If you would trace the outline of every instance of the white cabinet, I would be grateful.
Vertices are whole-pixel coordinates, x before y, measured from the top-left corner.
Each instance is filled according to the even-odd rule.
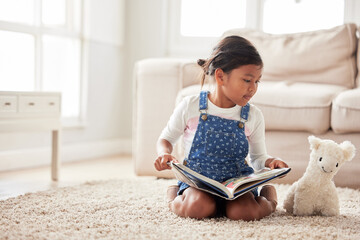
[[[48,95],[50,96],[20,96],[19,101],[19,112],[24,113],[33,113],[52,114],[50,113],[59,114],[60,112],[60,97],[56,96],[52,96]]]
[[[16,96],[4,95],[0,95],[0,112],[2,113],[7,112],[11,112],[15,113],[17,110],[17,98]]]
[[[60,161],[59,157],[60,153],[61,107],[61,94],[53,92],[0,92],[0,132],[12,132],[27,131],[31,132],[47,130],[52,132],[52,148],[51,175],[53,180],[58,180],[58,174]]]

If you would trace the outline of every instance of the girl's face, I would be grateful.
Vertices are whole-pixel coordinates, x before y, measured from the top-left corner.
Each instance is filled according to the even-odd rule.
[[[217,102],[220,107],[227,108],[232,107],[236,105],[245,106],[257,91],[258,84],[262,75],[262,67],[257,65],[249,64],[251,65],[244,65],[232,70],[229,74],[225,73],[220,69],[215,70],[215,77],[217,84]]]

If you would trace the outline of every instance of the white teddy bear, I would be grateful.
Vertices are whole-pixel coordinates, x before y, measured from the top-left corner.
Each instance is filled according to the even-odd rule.
[[[355,148],[353,144],[348,141],[338,144],[331,140],[323,140],[314,136],[308,136],[311,151],[310,160],[304,175],[296,182],[292,185],[284,202],[284,207],[288,213],[296,215],[319,215],[332,216],[339,215],[340,212],[339,201],[336,188],[332,179],[336,174],[344,162],[352,160],[355,154]]]

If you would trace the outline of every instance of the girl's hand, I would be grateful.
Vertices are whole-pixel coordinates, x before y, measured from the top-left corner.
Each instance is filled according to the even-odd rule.
[[[280,168],[287,168],[288,166],[285,162],[279,159],[274,158],[271,158],[267,159],[265,163],[265,167],[267,167],[271,169]]]
[[[171,162],[178,162],[178,160],[170,154],[166,153],[165,153],[158,156],[154,163],[155,168],[159,171],[161,171],[167,169],[171,169],[171,166],[170,166],[166,163]]]

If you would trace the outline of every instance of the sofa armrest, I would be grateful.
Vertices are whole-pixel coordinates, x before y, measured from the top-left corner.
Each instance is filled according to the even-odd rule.
[[[134,69],[134,85],[133,100],[134,104],[133,115],[133,158],[136,175],[144,176],[173,177],[172,172],[167,170],[159,172],[154,167],[153,163],[157,155],[156,150],[156,142],[162,130],[166,125],[174,109],[177,94],[184,84],[182,74],[184,66],[190,62],[195,62],[183,59],[178,59],[160,58],[158,59],[148,59],[137,62]]]

